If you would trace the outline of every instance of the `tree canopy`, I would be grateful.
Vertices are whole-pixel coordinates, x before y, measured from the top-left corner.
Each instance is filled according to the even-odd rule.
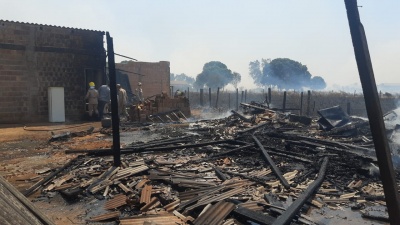
[[[262,59],[261,62],[257,60],[249,63],[249,71],[256,84],[260,86],[267,86],[269,85],[276,86],[280,89],[301,89],[306,87],[316,89],[323,89],[327,86],[323,78],[319,76],[312,77],[312,76],[308,70],[307,66],[303,65],[299,62],[286,58],[276,58],[278,59],[268,60]]]
[[[192,85],[195,81],[195,79],[189,76],[184,73],[178,74],[170,73],[170,80],[173,81],[185,81],[187,84]]]
[[[203,67],[203,71],[199,74],[197,75],[195,83],[195,86],[199,88],[204,88],[202,87],[206,86],[210,88],[216,88],[220,87],[222,88],[231,83],[236,86],[240,81],[241,80],[241,76],[239,73],[233,72],[227,68],[227,66],[221,62],[217,61],[213,61],[206,63]]]

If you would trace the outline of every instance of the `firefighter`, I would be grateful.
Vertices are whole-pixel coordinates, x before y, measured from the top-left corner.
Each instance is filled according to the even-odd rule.
[[[98,109],[98,99],[99,95],[97,90],[95,88],[95,84],[94,82],[90,82],[89,85],[89,89],[85,97],[85,100],[88,100],[88,110],[89,118],[95,120],[97,119],[99,114]],[[92,114],[94,113],[95,115]]]
[[[122,115],[126,119],[128,114],[126,109],[127,101],[127,95],[126,90],[122,88],[120,84],[117,84],[118,101],[118,111],[119,115]]]

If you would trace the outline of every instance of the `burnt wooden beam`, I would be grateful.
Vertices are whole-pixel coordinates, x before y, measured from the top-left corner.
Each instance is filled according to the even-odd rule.
[[[117,97],[116,76],[115,63],[113,43],[113,39],[107,31],[106,36],[107,43],[108,61],[109,76],[110,88],[111,106],[112,126],[113,141],[113,145],[112,149],[114,158],[114,166],[120,166],[121,164],[120,138],[119,127],[119,121],[118,102]]]
[[[260,149],[264,158],[268,163],[270,166],[272,171],[273,171],[280,181],[285,188],[289,190],[290,186],[288,182],[285,177],[284,178],[280,170],[272,159],[259,140],[253,135],[252,137],[255,142]]]
[[[314,193],[320,186],[324,180],[325,174],[329,160],[329,158],[325,157],[321,165],[318,175],[317,179],[304,191],[302,195],[297,198],[287,209],[287,210],[272,223],[274,225],[283,225],[290,224],[292,220],[298,213],[306,202]]]

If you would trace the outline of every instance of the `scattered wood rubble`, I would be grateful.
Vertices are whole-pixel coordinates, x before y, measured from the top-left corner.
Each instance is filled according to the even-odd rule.
[[[248,224],[250,220],[254,224],[324,224],[324,219],[317,219],[306,215],[310,209],[327,207],[335,210],[344,205],[360,212],[363,217],[387,221],[387,215],[369,215],[370,207],[385,204],[382,185],[374,172],[374,163],[376,159],[369,131],[368,123],[360,119],[351,118],[339,127],[334,126],[321,131],[317,122],[306,117],[292,115],[266,109],[258,104],[244,104],[244,113],[233,111],[231,116],[222,119],[198,121],[191,124],[189,128],[172,128],[169,137],[145,143],[138,141],[122,149],[122,167],[113,167],[112,151],[105,149],[99,149],[82,151],[67,151],[67,153],[83,153],[57,170],[53,171],[23,193],[28,196],[39,189],[45,197],[57,192],[69,199],[81,199],[87,196],[93,196],[104,203],[103,212],[91,217],[87,222],[116,221],[123,225],[138,224]]]

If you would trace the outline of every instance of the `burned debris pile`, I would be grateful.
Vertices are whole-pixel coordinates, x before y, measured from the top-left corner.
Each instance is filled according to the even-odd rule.
[[[330,216],[321,211],[320,218],[309,216],[310,210],[326,208],[337,209],[345,206],[357,211],[364,216],[387,221],[387,215],[370,215],[370,207],[385,206],[383,191],[375,166],[376,159],[367,123],[359,119],[346,117],[346,122],[333,124],[332,119],[324,118],[322,131],[321,123],[306,117],[296,116],[267,109],[263,110],[260,106],[249,104],[245,107],[256,109],[247,111],[246,115],[240,112],[233,111],[231,116],[222,119],[199,121],[189,124],[187,128],[165,127],[163,131],[169,137],[146,142],[136,142],[122,149],[122,167],[114,167],[110,150],[91,150],[85,151],[63,167],[44,178],[45,182],[35,186],[27,195],[40,188],[43,196],[59,193],[67,199],[82,199],[95,197],[101,207],[95,215],[88,215],[87,222],[116,221],[122,224],[248,224],[250,220],[254,224],[323,224]],[[153,127],[151,132],[161,132]]]

